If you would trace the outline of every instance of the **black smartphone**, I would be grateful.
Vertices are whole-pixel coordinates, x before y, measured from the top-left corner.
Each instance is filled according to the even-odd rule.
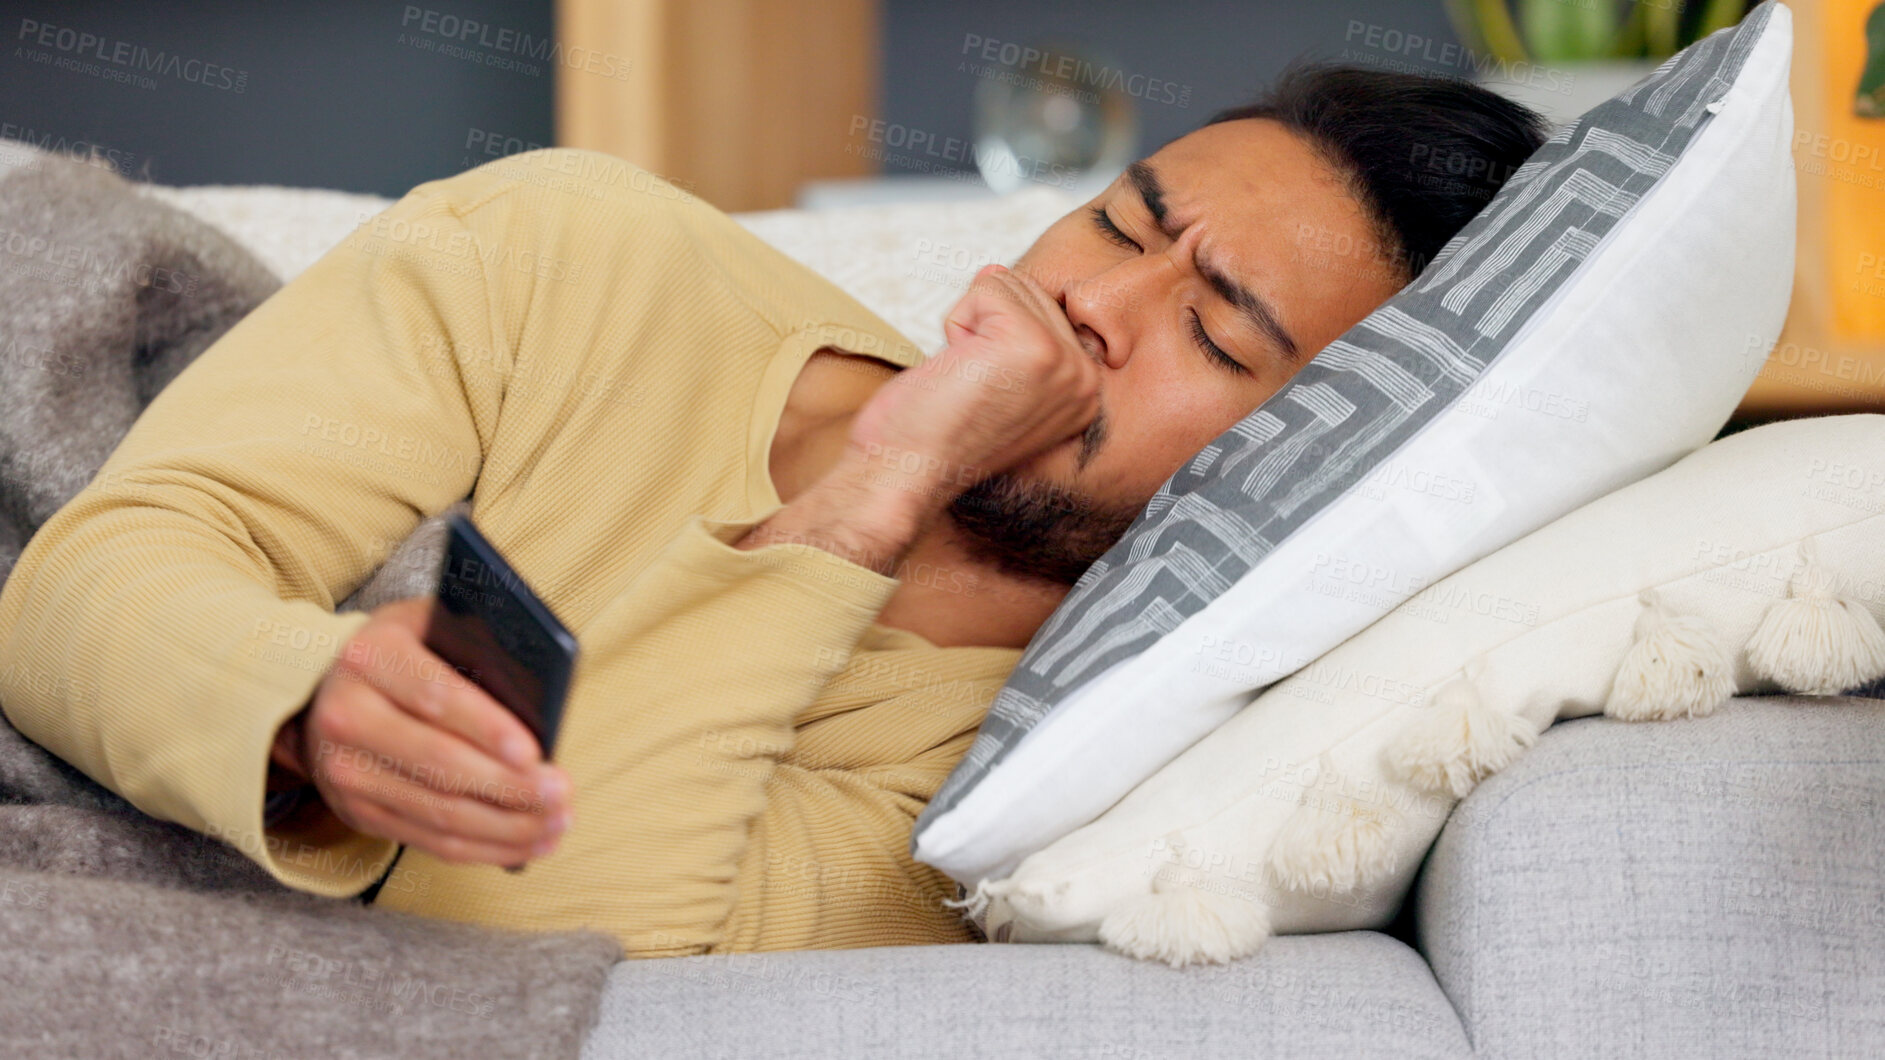
[[[578,641],[462,511],[447,519],[447,546],[424,644],[518,717],[535,734],[545,760],[550,760],[578,654]]]

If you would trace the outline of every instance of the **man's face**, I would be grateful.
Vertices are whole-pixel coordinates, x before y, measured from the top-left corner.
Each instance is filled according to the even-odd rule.
[[[1088,352],[1104,365],[1099,413],[1086,431],[970,488],[948,509],[970,554],[1013,574],[1070,585],[1123,534],[1161,484],[1213,440],[1279,389],[1308,359],[1397,292],[1405,281],[1389,254],[1378,252],[1372,224],[1342,178],[1298,135],[1269,119],[1246,119],[1204,126],[1168,144],[1048,229],[1014,265],[1057,298]]]

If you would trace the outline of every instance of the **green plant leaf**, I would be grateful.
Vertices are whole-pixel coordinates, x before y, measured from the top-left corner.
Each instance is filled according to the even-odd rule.
[[[1866,23],[1867,59],[1862,71],[1854,102],[1854,114],[1866,118],[1885,118],[1885,2],[1873,8]]]
[[[1601,58],[1609,53],[1618,30],[1616,6],[1611,0],[1565,0],[1563,5],[1567,10],[1566,27],[1567,39],[1575,52],[1575,58],[1582,60]]]
[[[1646,20],[1647,42],[1649,54],[1656,59],[1667,58],[1680,49],[1680,23],[1685,0],[1650,0],[1646,3],[1638,0],[1647,9]]]
[[[1444,5],[1448,18],[1460,39],[1463,46],[1475,53],[1485,53],[1489,51],[1485,38],[1473,9],[1473,0],[1444,0]]]
[[[1564,7],[1555,0],[1517,0],[1518,25],[1528,50],[1540,61],[1554,62],[1576,57],[1567,53],[1564,25]]]
[[[1698,40],[1716,31],[1736,24],[1744,18],[1748,7],[1746,0],[1709,0],[1695,37]]]
[[[1563,62],[1585,61],[1602,57],[1610,52],[1617,30],[1617,18],[1614,0],[1520,0],[1520,27],[1531,50],[1540,60]]]
[[[1646,45],[1646,36],[1643,4],[1631,2],[1629,14],[1615,37],[1611,53],[1615,58],[1633,58],[1643,56]]]
[[[1504,0],[1471,0],[1484,47],[1493,55],[1509,64],[1527,61],[1530,55]]]

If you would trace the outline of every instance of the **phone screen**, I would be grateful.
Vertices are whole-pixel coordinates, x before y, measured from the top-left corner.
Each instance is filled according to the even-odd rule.
[[[516,715],[535,734],[545,759],[550,760],[577,656],[577,640],[466,516],[456,512],[448,521],[447,550],[425,639],[426,646]]]

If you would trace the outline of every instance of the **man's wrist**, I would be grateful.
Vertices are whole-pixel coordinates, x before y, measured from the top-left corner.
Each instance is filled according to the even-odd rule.
[[[848,450],[838,464],[784,508],[753,528],[734,545],[746,551],[777,543],[800,543],[823,549],[857,565],[890,577],[914,540],[925,519],[937,505],[935,499],[876,478],[861,455]]]
[[[961,490],[950,488],[921,473],[910,473],[886,464],[882,459],[851,444],[818,485],[841,495],[847,494],[855,498],[849,505],[862,514],[860,522],[880,531],[885,537],[914,539],[917,532],[927,521],[946,507]]]
[[[272,791],[295,787],[311,782],[312,778],[307,764],[304,745],[304,726],[308,708],[304,708],[282,724],[271,745],[268,778],[268,790]]]
[[[905,448],[873,444],[868,446],[850,441],[826,478],[849,483],[854,488],[871,494],[888,510],[901,512],[913,525],[920,526],[942,511],[985,474],[979,469]]]

